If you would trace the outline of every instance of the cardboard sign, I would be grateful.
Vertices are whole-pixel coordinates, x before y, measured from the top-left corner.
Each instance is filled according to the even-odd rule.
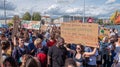
[[[18,32],[18,27],[19,29],[18,25],[19,27],[19,22],[21,21],[16,22],[16,20],[14,20],[13,30],[12,39]]]
[[[93,47],[97,47],[98,41],[98,24],[90,23],[62,23],[61,26],[61,35],[65,40],[66,43],[71,43],[80,44],[80,43],[84,45]]]
[[[41,30],[46,31],[47,30],[47,26],[43,25],[41,26]]]
[[[110,31],[109,30],[105,30],[104,35],[108,35],[109,36],[110,35]]]

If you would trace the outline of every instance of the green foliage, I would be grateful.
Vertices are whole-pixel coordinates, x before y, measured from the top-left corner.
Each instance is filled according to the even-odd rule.
[[[13,26],[13,23],[9,22],[11,23],[8,23],[8,26],[11,27]]]
[[[22,19],[25,20],[31,21],[29,20],[31,20],[31,16],[29,12],[27,12],[23,15]]]
[[[32,20],[35,21],[40,21],[41,20],[41,16],[39,12],[34,12],[32,16]]]
[[[14,15],[14,17],[12,18],[15,22],[15,20],[19,20],[19,16],[18,15]]]
[[[111,20],[110,25],[114,25],[113,20],[112,22]]]
[[[111,21],[105,24],[103,25],[114,25],[113,21]]]
[[[101,19],[99,19],[98,22],[98,24],[102,25],[103,24],[103,20]]]

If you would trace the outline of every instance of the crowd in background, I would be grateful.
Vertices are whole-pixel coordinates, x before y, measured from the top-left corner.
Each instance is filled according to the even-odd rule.
[[[102,40],[98,38],[99,40],[96,48],[94,47],[82,46],[84,45],[80,44],[65,43],[64,37],[61,37],[60,34],[60,28],[55,27],[51,28],[46,30],[47,31],[37,30],[29,30],[22,28],[24,29],[19,29],[16,35],[12,36],[13,29],[0,29],[0,42],[2,49],[2,62],[1,67],[120,67],[120,40],[118,35],[115,29],[110,29],[110,34],[109,36],[105,36]]]

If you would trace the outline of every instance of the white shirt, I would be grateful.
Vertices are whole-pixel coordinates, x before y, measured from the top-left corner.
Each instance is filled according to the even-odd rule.
[[[112,31],[110,34],[110,37],[115,35],[114,31],[113,33]]]
[[[120,52],[120,47],[118,43],[116,43],[115,53],[116,51],[116,53]]]
[[[117,53],[115,57],[114,56],[114,60],[118,60],[116,61],[120,62],[120,53]]]

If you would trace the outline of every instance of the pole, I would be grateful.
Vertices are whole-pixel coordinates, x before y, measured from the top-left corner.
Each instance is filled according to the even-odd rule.
[[[85,0],[84,0],[84,4],[83,7],[84,5],[83,12],[83,23],[85,23]]]
[[[4,0],[4,15],[5,25],[6,23],[6,4],[5,6],[6,2],[5,4],[6,1]]]

